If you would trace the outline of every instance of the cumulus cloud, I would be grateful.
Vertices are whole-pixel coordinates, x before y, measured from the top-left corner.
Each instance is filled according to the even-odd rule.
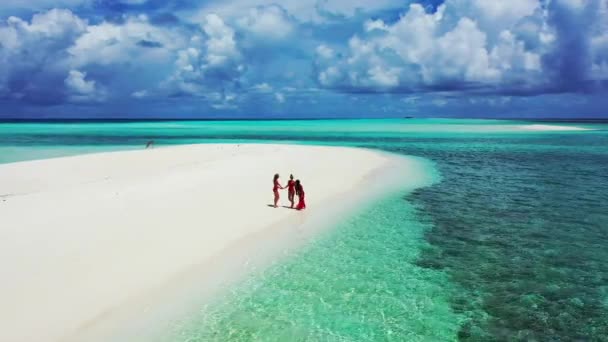
[[[229,63],[232,60],[238,58],[239,54],[234,37],[234,30],[229,26],[225,24],[220,16],[213,14],[207,16],[205,23],[201,26],[209,39],[205,42],[207,53],[205,59],[210,67],[219,66]]]
[[[221,109],[233,108],[236,97],[232,91],[240,86],[240,78],[246,69],[242,61],[242,56],[236,42],[234,29],[224,22],[222,18],[215,14],[209,14],[201,25],[202,34],[192,37],[187,48],[178,51],[175,63],[175,70],[165,86],[169,88],[174,88],[179,95],[197,96],[207,98],[216,109]]]
[[[91,94],[95,92],[95,81],[85,81],[86,74],[76,70],[71,70],[68,76],[65,81],[67,87],[75,93],[77,94],[86,95]]]
[[[155,101],[193,101],[211,110],[239,110],[262,103],[286,109],[297,104],[350,98],[349,93],[429,93],[462,96],[489,94],[496,97],[553,93],[592,93],[603,90],[608,81],[608,0],[523,0],[501,1],[473,0],[420,1],[400,0],[326,0],[282,1],[258,0],[212,1],[201,4],[179,1],[114,0],[110,2],[85,0],[29,1],[21,7],[31,9],[4,15],[6,8],[17,8],[22,2],[9,0],[0,4],[0,101],[19,105],[56,105],[87,102],[118,104],[133,101],[137,106]],[[56,5],[73,8],[45,10]],[[361,103],[369,97],[356,96]]]
[[[322,44],[316,47],[316,53],[320,58],[325,59],[329,59],[333,58],[335,53],[334,50],[327,46],[323,44]]]
[[[512,28],[523,18],[533,15],[537,11],[541,10],[543,4],[538,0],[521,0],[499,1],[475,0],[449,0],[445,2],[444,15],[446,21],[453,22],[462,18],[467,18],[474,19],[487,35],[492,39],[496,38],[505,28]]]
[[[448,0],[434,12],[430,12],[420,4],[412,4],[396,22],[386,23],[381,20],[369,20],[363,24],[365,33],[352,37],[343,49],[343,56],[331,57],[332,53],[322,44],[317,49],[317,81],[321,86],[349,91],[386,91],[403,92],[445,90],[461,90],[514,93],[534,93],[578,88],[577,84],[590,79],[593,41],[600,48],[602,39],[593,37],[592,31],[601,21],[594,13],[598,13],[601,1],[577,2],[566,0],[553,0],[544,10],[538,0],[519,0],[511,2],[493,2],[478,0]],[[601,62],[595,64],[598,71],[602,69]]]
[[[185,47],[188,41],[183,32],[152,25],[146,15],[128,17],[123,23],[103,22],[96,25],[89,25],[86,30],[68,50],[73,59],[73,63],[78,66],[94,64],[108,65],[136,61],[141,64],[146,63],[167,63],[172,56],[172,51]]]
[[[103,91],[99,89],[95,81],[86,79],[86,73],[76,70],[70,70],[67,77],[64,82],[68,93],[69,99],[74,102],[84,102],[101,101],[105,95]]]
[[[284,39],[290,35],[294,29],[294,25],[285,10],[277,5],[271,5],[267,6],[262,6],[253,8],[248,11],[247,15],[237,19],[237,23],[240,28],[246,32],[253,34],[256,38],[277,40]]]
[[[129,87],[136,88],[141,87],[143,82],[167,77],[161,74],[164,66],[173,62],[175,57],[174,51],[185,46],[188,41],[186,34],[178,29],[157,27],[151,24],[146,16],[126,17],[122,23],[102,22],[92,25],[69,10],[54,9],[43,13],[35,14],[29,22],[17,17],[9,17],[4,25],[0,25],[0,96],[27,103],[40,104],[58,104],[76,99],[80,102],[94,99],[98,101],[106,97],[107,93],[96,92],[92,93],[84,92],[84,86],[96,84],[98,89],[113,88],[119,97],[124,87],[130,93]],[[103,82],[112,87],[102,87]]]
[[[165,27],[152,24],[146,15],[126,16],[119,22],[103,21],[92,25],[70,11],[53,9],[33,16],[29,22],[17,17],[9,17],[0,29],[0,97],[20,102],[46,105],[70,102],[100,101],[111,97],[113,89],[115,97],[128,96],[141,99],[145,94],[139,89],[164,87],[171,93],[194,95],[217,91],[221,94],[236,81],[245,68],[241,62],[242,57],[237,45],[234,30],[217,15],[209,15],[198,28],[186,27]]]
[[[40,14],[34,15],[29,23],[17,17],[9,17],[4,25],[0,26],[0,82],[1,96],[5,98],[11,98],[39,104],[50,104],[61,103],[65,97],[61,84],[67,75],[70,68],[66,50],[86,29],[86,22],[76,16],[70,10],[53,10]]]

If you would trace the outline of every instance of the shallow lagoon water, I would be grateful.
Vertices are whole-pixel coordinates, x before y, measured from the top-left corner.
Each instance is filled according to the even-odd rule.
[[[332,231],[319,238],[305,249],[263,272],[256,274],[230,294],[227,299],[206,309],[197,317],[177,325],[173,336],[166,340],[201,341],[250,341],[254,340],[277,341],[313,341],[434,340],[453,340],[465,316],[454,313],[449,304],[450,293],[453,289],[445,273],[416,265],[421,249],[427,247],[423,233],[428,227],[428,223],[418,221],[413,207],[404,204],[404,195],[390,197],[342,223]]]
[[[596,129],[592,131],[524,131],[517,127],[536,123],[469,120],[357,120],[345,121],[96,123],[90,124],[0,124],[0,162],[109,150],[139,148],[150,138],[160,145],[199,142],[284,142],[360,146],[431,159],[442,180],[434,185],[384,199],[322,236],[296,254],[249,279],[195,317],[177,324],[170,339],[180,341],[235,340],[326,340],[333,341],[402,340],[448,341],[557,340],[608,341],[608,140],[608,125],[600,123],[558,123]]]

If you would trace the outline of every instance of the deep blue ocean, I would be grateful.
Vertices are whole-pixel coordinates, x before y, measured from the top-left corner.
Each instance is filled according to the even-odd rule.
[[[175,325],[172,341],[456,341],[608,341],[608,122],[540,122],[488,120],[404,119],[399,120],[220,121],[0,123],[0,163],[103,151],[143,148],[146,141],[154,140],[156,145],[216,142],[270,142],[358,146],[426,158],[440,177],[433,185],[383,199],[316,239],[294,255],[247,280],[214,306],[201,311],[200,315]],[[546,130],[549,125],[589,130]]]

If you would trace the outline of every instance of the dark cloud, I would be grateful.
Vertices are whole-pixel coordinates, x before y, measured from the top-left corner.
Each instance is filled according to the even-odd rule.
[[[173,14],[169,12],[160,12],[162,13],[158,13],[151,15],[150,20],[152,24],[161,26],[164,25],[176,25],[180,23],[181,22],[179,18]]]
[[[597,16],[600,11],[601,0],[590,0],[583,3],[580,7],[567,1],[550,1],[548,7],[549,18],[548,22],[555,29],[556,35],[555,45],[552,51],[543,57],[543,61],[546,69],[552,74],[554,86],[565,91],[588,91],[592,85],[589,81],[592,57],[590,47],[591,33],[598,20],[603,20]]]
[[[137,42],[137,44],[138,46],[148,48],[162,48],[163,46],[163,44],[159,42],[147,40],[141,40]]]
[[[64,81],[68,74],[69,68],[66,61],[69,57],[67,50],[84,31],[86,27],[85,22],[67,10],[53,10],[48,12],[34,15],[30,22],[15,18],[8,19],[5,26],[0,26],[0,37],[3,43],[0,49],[0,71],[4,69],[4,74],[0,79],[0,90],[4,88],[4,92],[0,91],[0,96],[20,102],[38,105],[53,105],[62,103],[68,97],[64,85]]]

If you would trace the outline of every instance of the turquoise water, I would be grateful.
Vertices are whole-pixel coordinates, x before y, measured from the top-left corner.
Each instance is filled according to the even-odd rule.
[[[389,197],[346,221],[289,258],[252,277],[200,314],[176,325],[171,340],[182,341],[286,341],[419,341],[512,341],[608,341],[608,125],[604,123],[558,123],[562,126],[587,127],[594,131],[522,131],[521,126],[552,123],[481,120],[432,120],[281,121],[277,122],[196,122],[0,124],[0,163],[105,150],[140,148],[150,138],[160,145],[199,142],[282,142],[372,147],[391,152],[422,157],[433,162],[442,179],[434,185]]]
[[[334,120],[268,121],[197,121],[133,122],[93,122],[84,124],[75,122],[57,123],[0,123],[0,163],[36,159],[110,150],[142,148],[150,139],[160,145],[215,142],[261,142],[276,141],[296,143],[313,143],[343,145],[368,145],[373,147],[398,146],[410,142],[417,142],[423,144],[433,138],[441,139],[447,136],[462,137],[466,143],[475,142],[474,138],[490,134],[494,136],[507,138],[522,134],[520,127],[539,123],[519,121],[477,120],[432,119],[391,119],[387,120]],[[559,126],[572,126],[603,129],[606,125],[595,123],[560,123]],[[530,136],[542,136],[552,133],[542,132],[523,132]],[[561,134],[579,134],[577,132]]]
[[[453,340],[466,317],[451,310],[449,300],[452,289],[446,273],[415,265],[421,250],[430,246],[424,240],[424,231],[429,229],[428,222],[418,222],[413,206],[404,205],[401,196],[388,198],[338,226],[332,233],[317,240],[298,254],[260,274],[256,274],[219,304],[203,311],[200,315],[177,326],[175,336],[166,340],[199,341],[377,341],[393,340],[398,341]]]

